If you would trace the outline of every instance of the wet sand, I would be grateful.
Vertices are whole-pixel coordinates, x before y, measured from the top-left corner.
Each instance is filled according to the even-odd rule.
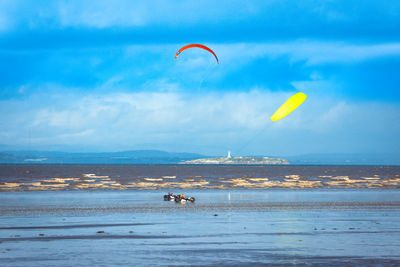
[[[184,191],[188,195],[196,197],[196,203],[179,204],[161,200],[165,190],[70,192],[4,192],[0,194],[0,266],[107,265],[161,265],[168,266],[185,265],[204,266],[295,265],[355,266],[364,265],[400,265],[400,195],[397,190],[358,189],[342,190],[331,189],[321,190],[271,190],[231,189],[227,190],[193,189]]]

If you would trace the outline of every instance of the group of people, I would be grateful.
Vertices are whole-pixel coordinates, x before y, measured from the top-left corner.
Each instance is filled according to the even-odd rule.
[[[195,198],[193,197],[185,197],[183,193],[176,195],[172,195],[174,194],[169,192],[168,194],[164,195],[164,200],[167,201],[171,201],[175,200],[175,202],[187,201],[194,202],[195,200]]]
[[[184,194],[183,193],[179,195],[178,193],[177,197],[178,196],[182,199],[184,199]],[[173,193],[168,193],[170,197],[174,197]]]

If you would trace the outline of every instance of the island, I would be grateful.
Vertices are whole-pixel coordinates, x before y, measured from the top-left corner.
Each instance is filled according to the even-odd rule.
[[[235,164],[240,165],[285,165],[290,164],[288,160],[286,159],[267,157],[215,157],[211,158],[203,158],[191,160],[180,162],[180,164],[224,164],[231,165]]]

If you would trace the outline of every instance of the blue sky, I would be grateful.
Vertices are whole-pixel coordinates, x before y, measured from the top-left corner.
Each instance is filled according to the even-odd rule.
[[[14,1],[0,0],[0,150],[29,149],[76,151],[115,151],[137,149],[155,149],[203,153],[209,155],[221,155],[232,149],[232,155],[294,155],[312,153],[398,153],[400,130],[400,1],[328,1]],[[269,117],[287,98],[300,90],[309,96],[300,108],[279,122],[270,122]],[[201,42],[213,49],[219,57],[220,64],[207,52],[197,49],[186,50],[176,61],[173,56],[182,45]]]

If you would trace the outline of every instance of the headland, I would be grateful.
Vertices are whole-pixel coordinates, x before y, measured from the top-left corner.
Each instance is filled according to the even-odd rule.
[[[203,158],[191,160],[184,161],[179,164],[225,164],[230,165],[228,164],[243,165],[285,165],[290,164],[288,160],[287,159],[267,157],[215,157],[211,158]]]

